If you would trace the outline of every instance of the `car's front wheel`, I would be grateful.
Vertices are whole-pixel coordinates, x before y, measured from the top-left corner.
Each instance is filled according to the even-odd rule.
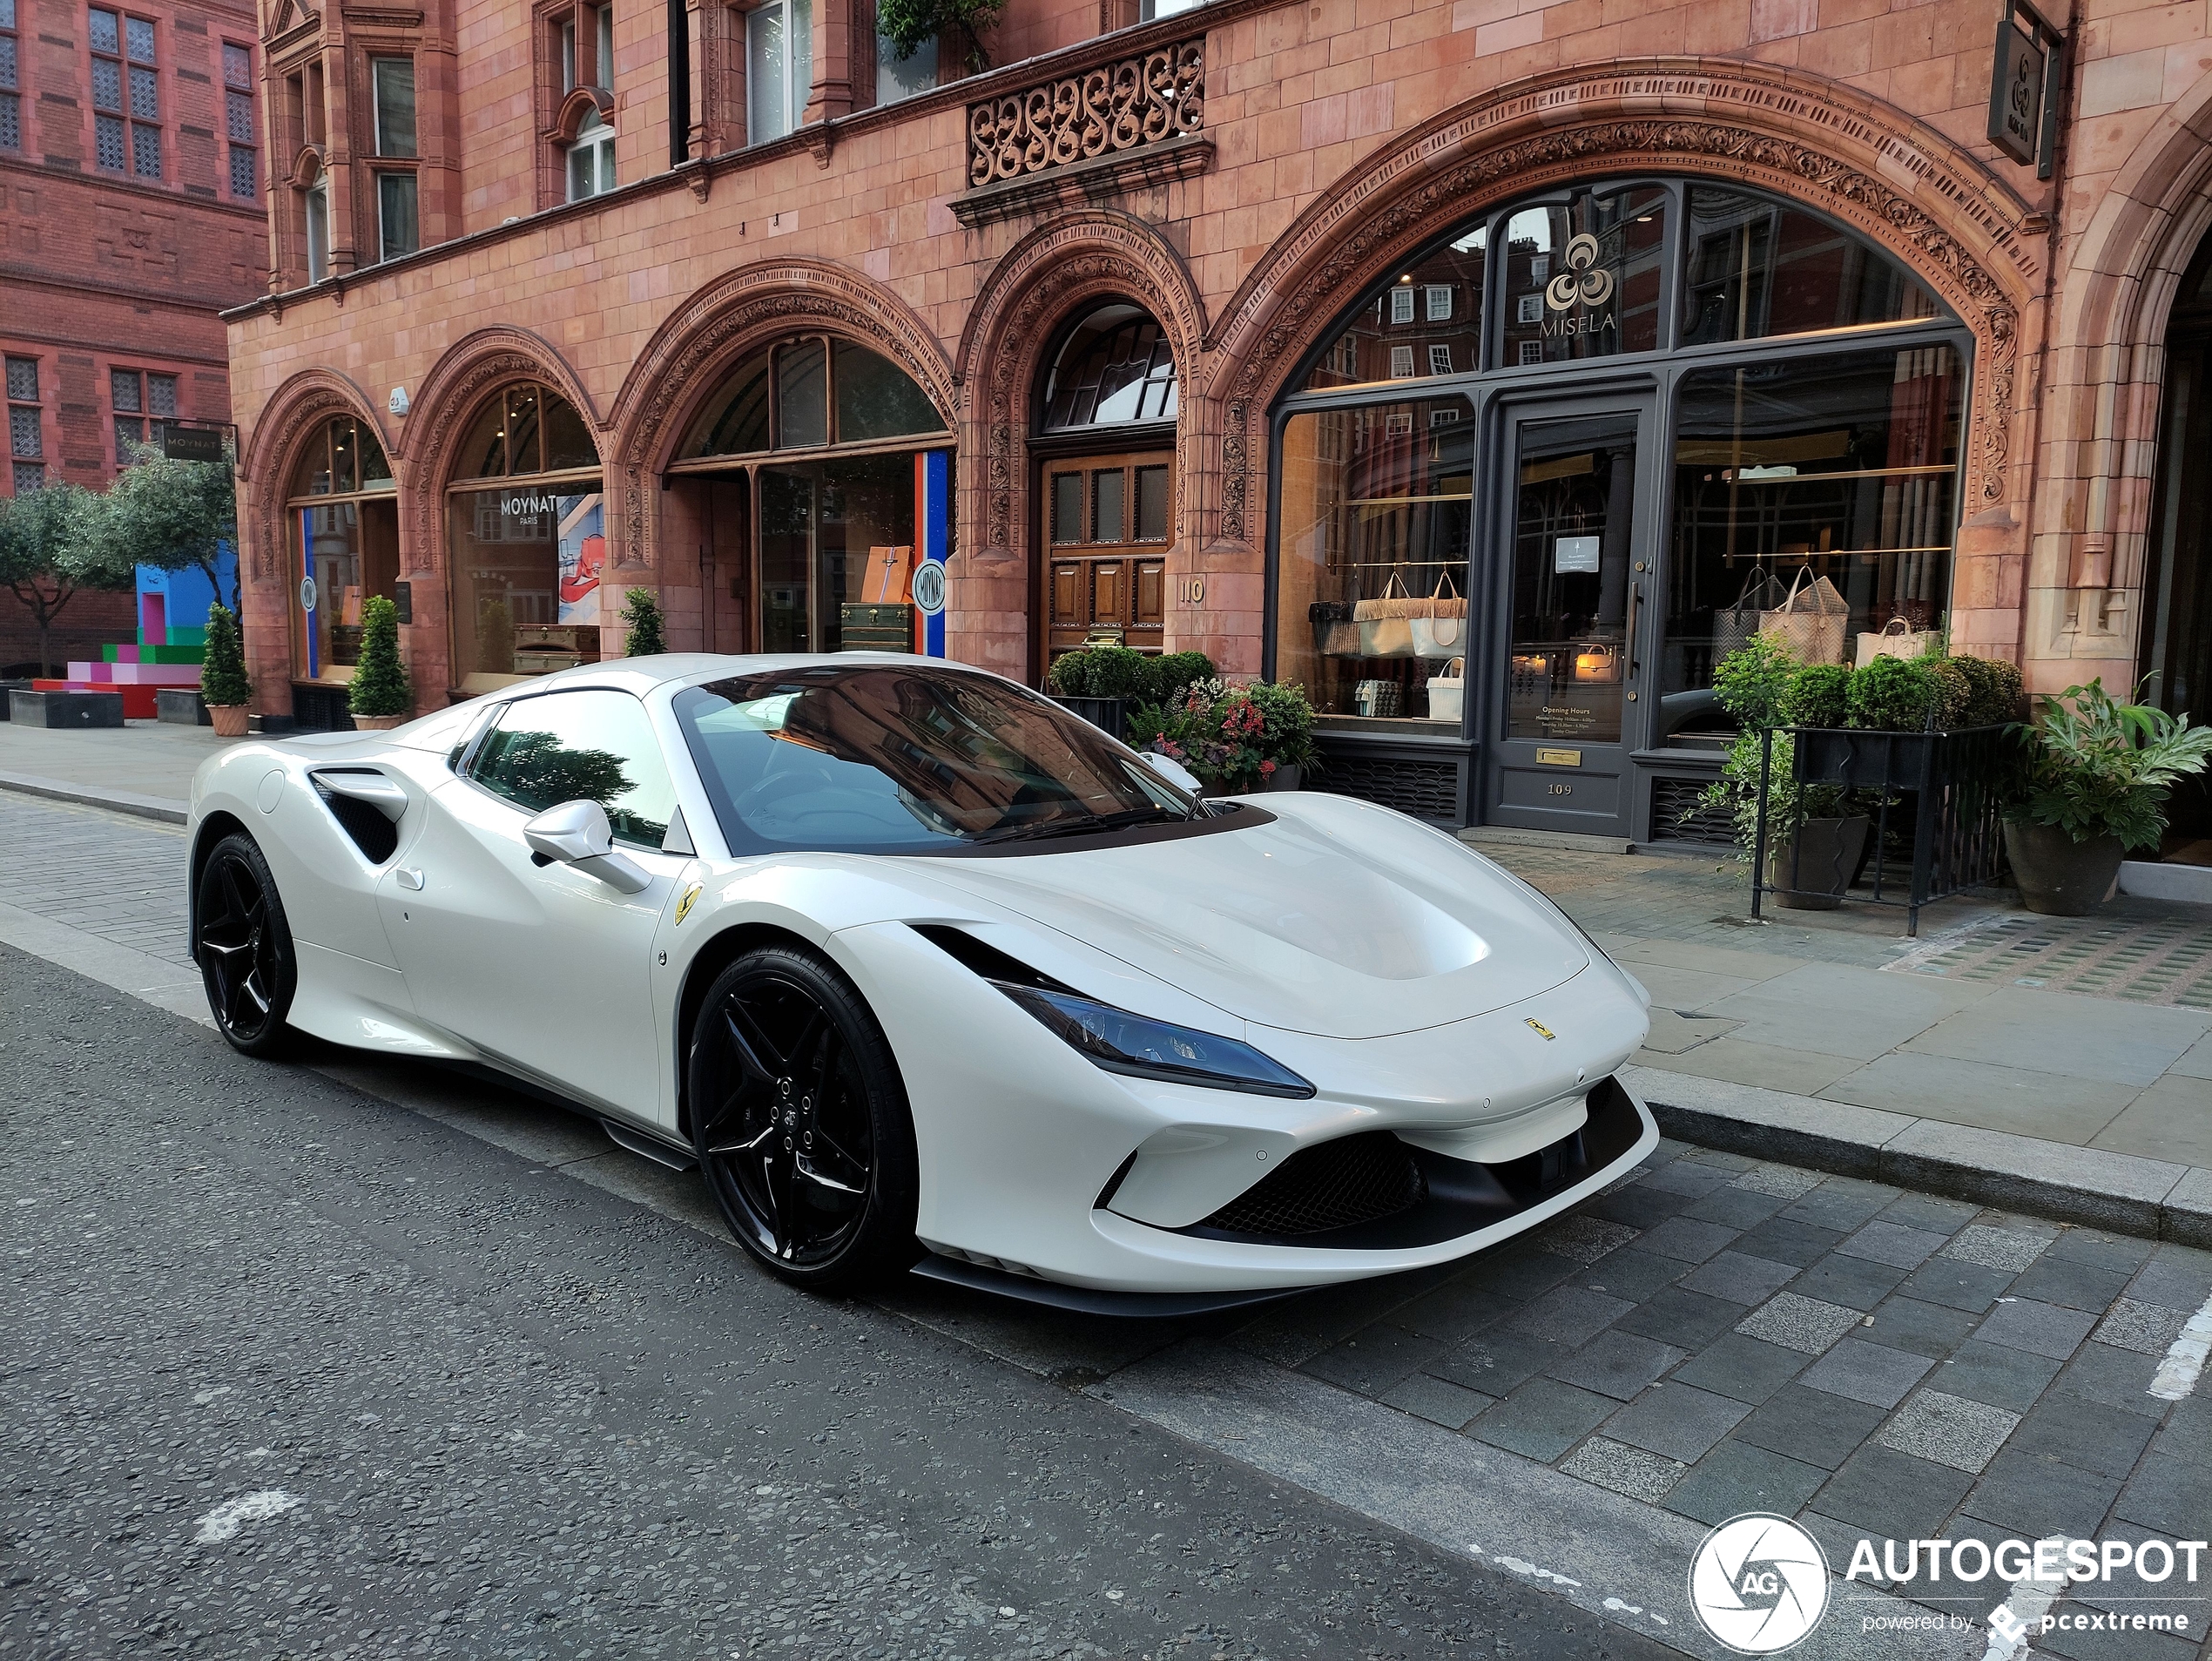
[[[701,1007],[691,1036],[688,1085],[695,1145],[706,1181],[729,1227],[752,1256],[788,1280],[826,1291],[847,1288],[914,1261],[917,1181],[914,1129],[900,1077],[887,1042],[860,996],[832,965],[803,949],[772,946],[745,954],[716,978]]]
[[[291,1036],[285,1021],[297,985],[292,937],[276,885],[263,854],[250,836],[236,833],[218,842],[202,868],[195,896],[193,952],[218,1029],[233,1047],[248,1055],[266,1057],[279,1052]]]

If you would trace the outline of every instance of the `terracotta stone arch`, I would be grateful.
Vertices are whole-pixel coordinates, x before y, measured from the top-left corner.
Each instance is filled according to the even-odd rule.
[[[609,460],[609,433],[583,382],[556,348],[530,331],[501,325],[475,332],[448,349],[424,377],[401,436],[401,453],[411,465],[401,482],[415,533],[402,541],[402,570],[410,576],[436,569],[433,552],[442,545],[439,530],[445,486],[449,483],[455,447],[484,397],[497,386],[525,379],[541,380],[575,406],[590,429],[604,464]]]
[[[981,460],[961,478],[963,545],[977,550],[987,561],[1009,559],[1028,511],[1027,444],[1030,394],[1057,327],[1094,301],[1123,299],[1147,309],[1167,330],[1178,375],[1177,501],[1188,500],[1191,439],[1205,424],[1197,404],[1206,327],[1204,303],[1180,256],[1154,229],[1128,214],[1100,208],[1054,219],[1022,238],[997,262],[971,307],[954,367],[960,394],[961,453]]]
[[[2042,234],[2026,233],[2027,205],[1968,152],[1901,111],[1838,82],[1791,69],[1711,59],[1645,59],[1552,71],[1510,84],[1392,141],[1308,208],[1253,270],[1222,315],[1210,394],[1224,421],[1218,539],[1252,548],[1263,536],[1266,413],[1292,370],[1339,314],[1372,282],[1450,226],[1529,191],[1592,176],[1650,172],[1698,175],[1757,187],[1817,209],[1891,251],[1957,311],[1978,339],[1967,514],[2021,497],[2012,435],[2022,396],[2016,371],[2023,316],[2043,289]]]
[[[895,294],[857,273],[824,262],[788,259],[740,267],[704,285],[665,319],[637,359],[614,404],[610,423],[618,440],[608,456],[610,479],[619,475],[621,531],[617,564],[633,568],[649,564],[656,493],[648,484],[668,463],[697,404],[717,388],[732,365],[765,341],[803,328],[819,328],[849,337],[886,355],[921,387],[951,429],[956,411],[952,372],[935,335]]]
[[[2161,111],[2117,172],[2098,181],[2097,206],[2060,274],[2057,345],[2049,370],[2051,422],[2042,442],[2051,485],[2039,501],[2028,600],[2028,658],[2065,658],[2030,684],[2047,691],[2102,672],[2109,685],[2133,680],[2140,618],[2133,604],[2142,587],[2157,454],[2168,318],[2180,278],[2212,226],[2212,73]]]
[[[351,379],[332,369],[315,368],[300,372],[285,381],[270,398],[253,426],[243,468],[252,505],[249,523],[256,530],[250,568],[256,583],[278,579],[280,562],[287,544],[283,520],[288,481],[302,442],[334,415],[350,413],[376,436],[394,469],[402,496],[408,485],[388,426],[365,392]]]

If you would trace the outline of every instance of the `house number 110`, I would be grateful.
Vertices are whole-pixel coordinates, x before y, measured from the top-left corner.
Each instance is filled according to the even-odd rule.
[[[1200,606],[1204,603],[1205,580],[1203,576],[1186,576],[1177,578],[1177,596],[1178,604],[1186,606]]]

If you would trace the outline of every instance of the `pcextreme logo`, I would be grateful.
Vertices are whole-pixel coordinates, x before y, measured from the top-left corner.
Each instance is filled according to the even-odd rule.
[[[1733,1651],[1748,1655],[1775,1655],[1800,1643],[1819,1622],[1827,1608],[1829,1570],[1823,1549],[1813,1536],[1788,1518],[1757,1513],[1737,1516],[1715,1528],[1705,1538],[1693,1558],[1689,1578],[1689,1599],[1701,1624],[1715,1640]]]

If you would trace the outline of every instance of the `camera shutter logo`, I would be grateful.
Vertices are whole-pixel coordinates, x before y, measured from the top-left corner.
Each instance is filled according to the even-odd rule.
[[[1689,1580],[1689,1601],[1702,1624],[1716,1641],[1743,1655],[1771,1655],[1790,1649],[1808,1636],[1826,1611],[1829,1570],[1821,1545],[1809,1533],[1785,1517],[1749,1513],[1724,1523],[1707,1535],[1692,1560]]]
[[[1602,306],[1613,294],[1615,281],[1611,273],[1598,266],[1600,249],[1595,237],[1587,233],[1576,234],[1568,244],[1562,260],[1567,268],[1551,280],[1545,291],[1546,302],[1551,310],[1563,312],[1579,302],[1586,307]]]

